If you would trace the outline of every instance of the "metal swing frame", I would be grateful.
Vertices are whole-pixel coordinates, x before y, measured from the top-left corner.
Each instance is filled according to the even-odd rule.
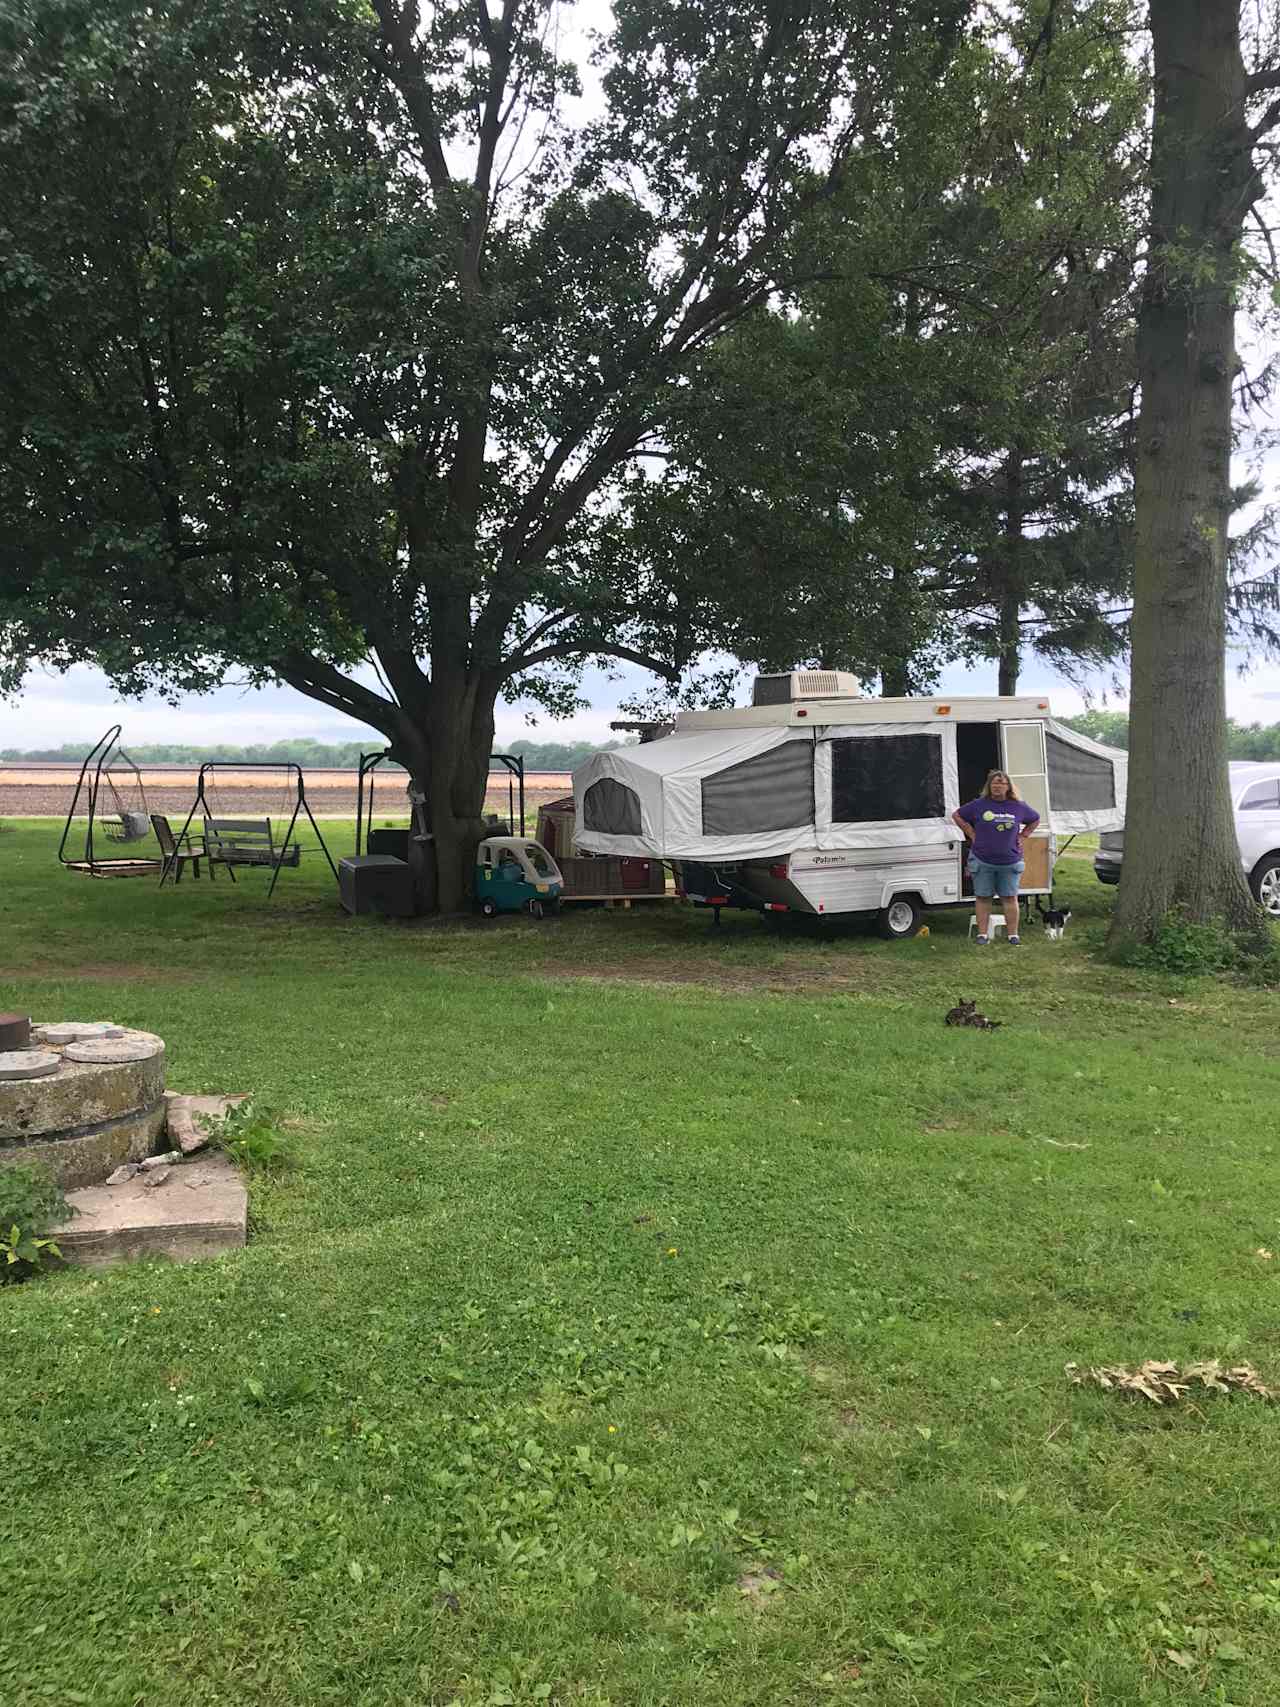
[[[358,858],[364,851],[364,842],[372,826],[376,769],[391,756],[390,748],[361,754],[358,763],[358,779],[355,854]],[[526,812],[524,758],[519,755],[494,753],[490,755],[490,767],[499,762],[507,774],[508,806],[508,821],[514,834],[516,811],[518,805],[520,837],[526,836]],[[411,811],[411,821],[416,812],[416,808]]]
[[[138,765],[119,744],[122,725],[112,726],[89,751],[82,764],[58,849],[58,858],[64,868],[97,877],[127,877],[152,875],[163,871],[165,862],[160,858],[99,857],[95,849],[95,826],[98,822],[100,794],[105,777],[108,789],[114,790],[110,775],[113,765],[123,762],[133,773],[146,810],[145,790]],[[68,857],[67,846],[82,795],[87,795],[88,817],[83,856]]]
[[[294,798],[293,811],[274,858],[221,861],[234,880],[233,864],[268,866],[273,870],[267,898],[272,897],[282,867],[299,865],[302,848],[291,840],[300,814],[305,812],[336,883],[338,872],[306,797],[304,772],[297,762],[261,762],[207,761],[200,766],[197,778],[197,793],[177,840],[182,845],[197,811],[203,807],[203,817],[213,817],[206,791],[207,778],[219,769],[240,772],[257,769],[285,770]],[[168,873],[167,868],[160,873],[162,885]]]

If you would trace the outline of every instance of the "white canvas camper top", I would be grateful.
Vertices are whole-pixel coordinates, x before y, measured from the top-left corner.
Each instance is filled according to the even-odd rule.
[[[638,855],[711,865],[766,905],[815,911],[877,910],[907,883],[921,906],[956,904],[966,895],[954,809],[978,793],[989,769],[1003,768],[1042,818],[1022,883],[1029,894],[1051,890],[1055,838],[1062,833],[1119,828],[1123,823],[1127,757],[1053,721],[1043,696],[858,698],[841,679],[823,693],[804,692],[817,672],[797,672],[788,677],[759,679],[768,686],[748,708],[682,713],[672,734],[647,744],[595,754],[574,775],[577,845],[589,853]]]

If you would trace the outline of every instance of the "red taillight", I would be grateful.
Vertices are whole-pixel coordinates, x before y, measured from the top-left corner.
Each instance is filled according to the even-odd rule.
[[[779,879],[786,879],[788,875],[788,869],[785,862],[771,865],[769,869],[769,874],[772,878]]]
[[[719,906],[727,905],[729,901],[729,897],[725,896],[710,896],[706,898],[706,905]]]
[[[785,904],[777,903],[766,903],[766,910],[782,913],[788,911],[789,907]]]

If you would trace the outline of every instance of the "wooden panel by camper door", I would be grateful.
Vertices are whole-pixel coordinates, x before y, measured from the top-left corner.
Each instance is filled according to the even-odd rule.
[[[1038,833],[1026,839],[1024,846],[1025,869],[1019,881],[1020,890],[1029,892],[1050,890],[1052,886],[1050,868],[1050,836]]]

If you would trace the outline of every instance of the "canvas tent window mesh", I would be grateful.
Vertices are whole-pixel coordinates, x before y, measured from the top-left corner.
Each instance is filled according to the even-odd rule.
[[[847,824],[944,817],[945,811],[941,740],[933,735],[907,734],[903,735],[844,738],[832,740],[832,823]]]
[[[584,812],[584,826],[587,830],[605,834],[640,836],[642,832],[641,811],[639,797],[632,789],[612,778],[605,777],[595,782],[587,789],[583,798]]]
[[[769,832],[804,827],[814,822],[813,747],[811,740],[791,740],[704,778],[701,785],[703,835],[724,836]]]
[[[1064,812],[1109,809],[1116,805],[1114,768],[1111,760],[1077,747],[1046,730],[1046,740],[1050,799],[1055,810]]]

